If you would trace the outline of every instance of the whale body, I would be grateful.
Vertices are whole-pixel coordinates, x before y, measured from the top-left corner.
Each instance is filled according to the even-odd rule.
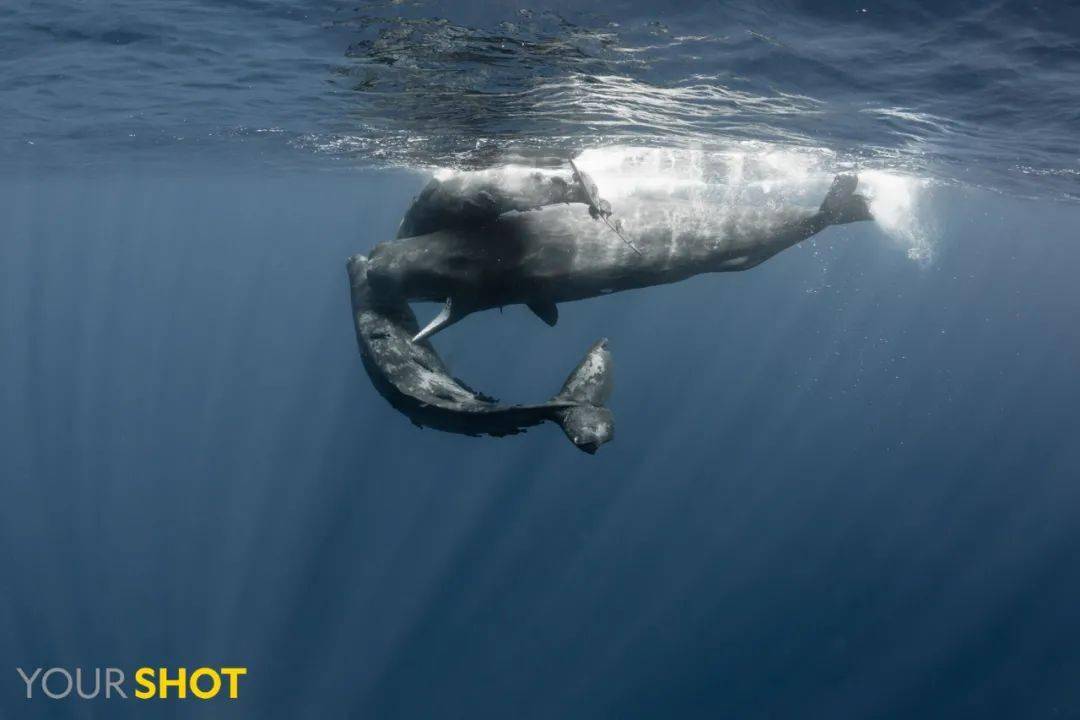
[[[838,175],[819,209],[751,209],[726,213],[718,221],[686,201],[644,201],[620,212],[619,226],[597,221],[598,208],[589,202],[589,194],[562,182],[557,193],[542,181],[500,197],[498,188],[486,187],[450,208],[437,180],[417,201],[411,214],[425,219],[415,223],[407,217],[397,239],[378,244],[370,254],[368,273],[372,287],[381,294],[411,301],[445,301],[443,312],[416,337],[421,340],[476,311],[513,304],[525,304],[550,325],[558,320],[557,304],[628,290],[681,281],[697,274],[746,270],[832,225],[871,219],[866,199],[856,193],[857,177]],[[440,225],[444,227],[419,234],[401,236]],[[462,221],[461,206],[469,208],[467,221]]]
[[[368,281],[368,259],[356,254],[347,261],[355,331],[364,367],[378,392],[415,424],[461,434],[502,436],[516,434],[544,422],[557,423],[576,447],[590,454],[614,437],[614,419],[605,404],[611,391],[611,357],[606,340],[599,340],[570,374],[560,391],[547,402],[530,405],[502,405],[450,375],[440,357],[427,340],[414,341],[418,323],[408,304],[396,298],[382,297],[373,291]]]
[[[538,173],[512,179],[498,173],[472,173],[429,184],[410,208],[395,240],[379,243],[368,256],[356,255],[347,260],[355,332],[364,367],[378,392],[415,424],[468,435],[509,436],[545,422],[557,423],[576,447],[591,454],[614,437],[614,419],[606,404],[611,388],[612,362],[606,339],[595,343],[553,398],[537,404],[503,405],[450,375],[428,337],[475,311],[517,303],[525,304],[550,325],[557,323],[559,303],[682,280],[700,273],[746,270],[831,225],[871,219],[866,200],[856,192],[857,177],[838,176],[818,210],[762,209],[713,215],[681,200],[651,200],[626,208],[613,223],[611,210],[587,175],[575,167],[571,181]],[[409,301],[444,301],[443,311],[421,331]]]

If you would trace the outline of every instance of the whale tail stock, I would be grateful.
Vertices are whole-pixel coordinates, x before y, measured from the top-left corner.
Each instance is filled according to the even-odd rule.
[[[605,338],[595,343],[575,369],[571,372],[560,391],[549,404],[554,408],[552,419],[560,425],[566,435],[576,447],[589,454],[594,454],[600,446],[614,438],[614,421],[612,412],[605,405],[612,388],[612,358]]]
[[[870,211],[867,197],[855,192],[858,184],[858,176],[844,174],[836,176],[820,208],[820,212],[826,219],[829,224],[841,224],[874,219]]]

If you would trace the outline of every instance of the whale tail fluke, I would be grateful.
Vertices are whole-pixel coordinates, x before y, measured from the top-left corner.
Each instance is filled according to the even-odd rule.
[[[820,208],[820,212],[827,220],[829,224],[842,224],[866,220],[874,220],[866,197],[855,192],[858,184],[858,177],[854,175],[837,175],[834,179],[829,191]]]
[[[612,389],[612,358],[605,339],[601,339],[592,347],[578,366],[571,372],[560,391],[551,402],[557,407],[554,418],[567,436],[578,448],[587,453],[594,454],[601,445],[614,438],[614,416],[605,404]]]

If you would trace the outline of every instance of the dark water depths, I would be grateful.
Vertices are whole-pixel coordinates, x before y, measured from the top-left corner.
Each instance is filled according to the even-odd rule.
[[[0,681],[0,717],[749,718],[1080,718],[1080,429],[1077,162],[1078,31],[1073,6],[1018,3],[793,5],[606,4],[597,10],[490,3],[376,3],[18,2],[0,7]],[[388,238],[430,172],[512,161],[552,166],[577,153],[614,201],[636,188],[694,193],[712,208],[734,203],[815,204],[836,168],[859,169],[879,222],[833,229],[753,270],[566,305],[552,330],[518,307],[476,315],[436,340],[457,375],[510,402],[546,399],[593,340],[609,336],[615,357],[617,439],[592,458],[575,451],[552,425],[510,439],[472,439],[416,429],[381,400],[362,372],[349,319],[343,258]],[[232,704],[26,701],[15,667],[161,665],[248,665],[242,699]]]

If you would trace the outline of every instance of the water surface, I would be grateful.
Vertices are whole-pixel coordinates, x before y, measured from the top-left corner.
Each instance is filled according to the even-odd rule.
[[[590,12],[563,5],[237,2],[17,2],[0,10],[0,378],[0,656],[0,717],[711,717],[994,718],[1080,717],[1080,586],[1078,333],[1077,18],[1072,7],[1026,4],[609,4]],[[578,155],[614,202],[635,192],[688,193],[716,211],[739,204],[814,206],[836,170],[859,170],[880,223],[834,228],[756,269],[566,305],[552,330],[519,306],[472,316],[436,339],[456,375],[510,402],[546,399],[594,339],[610,337],[616,364],[616,440],[591,458],[576,451],[553,425],[506,439],[475,439],[416,429],[378,397],[361,369],[349,317],[344,258],[388,238],[429,175],[510,162],[554,169]],[[233,704],[26,702],[14,666],[146,666],[248,665],[243,697]]]

